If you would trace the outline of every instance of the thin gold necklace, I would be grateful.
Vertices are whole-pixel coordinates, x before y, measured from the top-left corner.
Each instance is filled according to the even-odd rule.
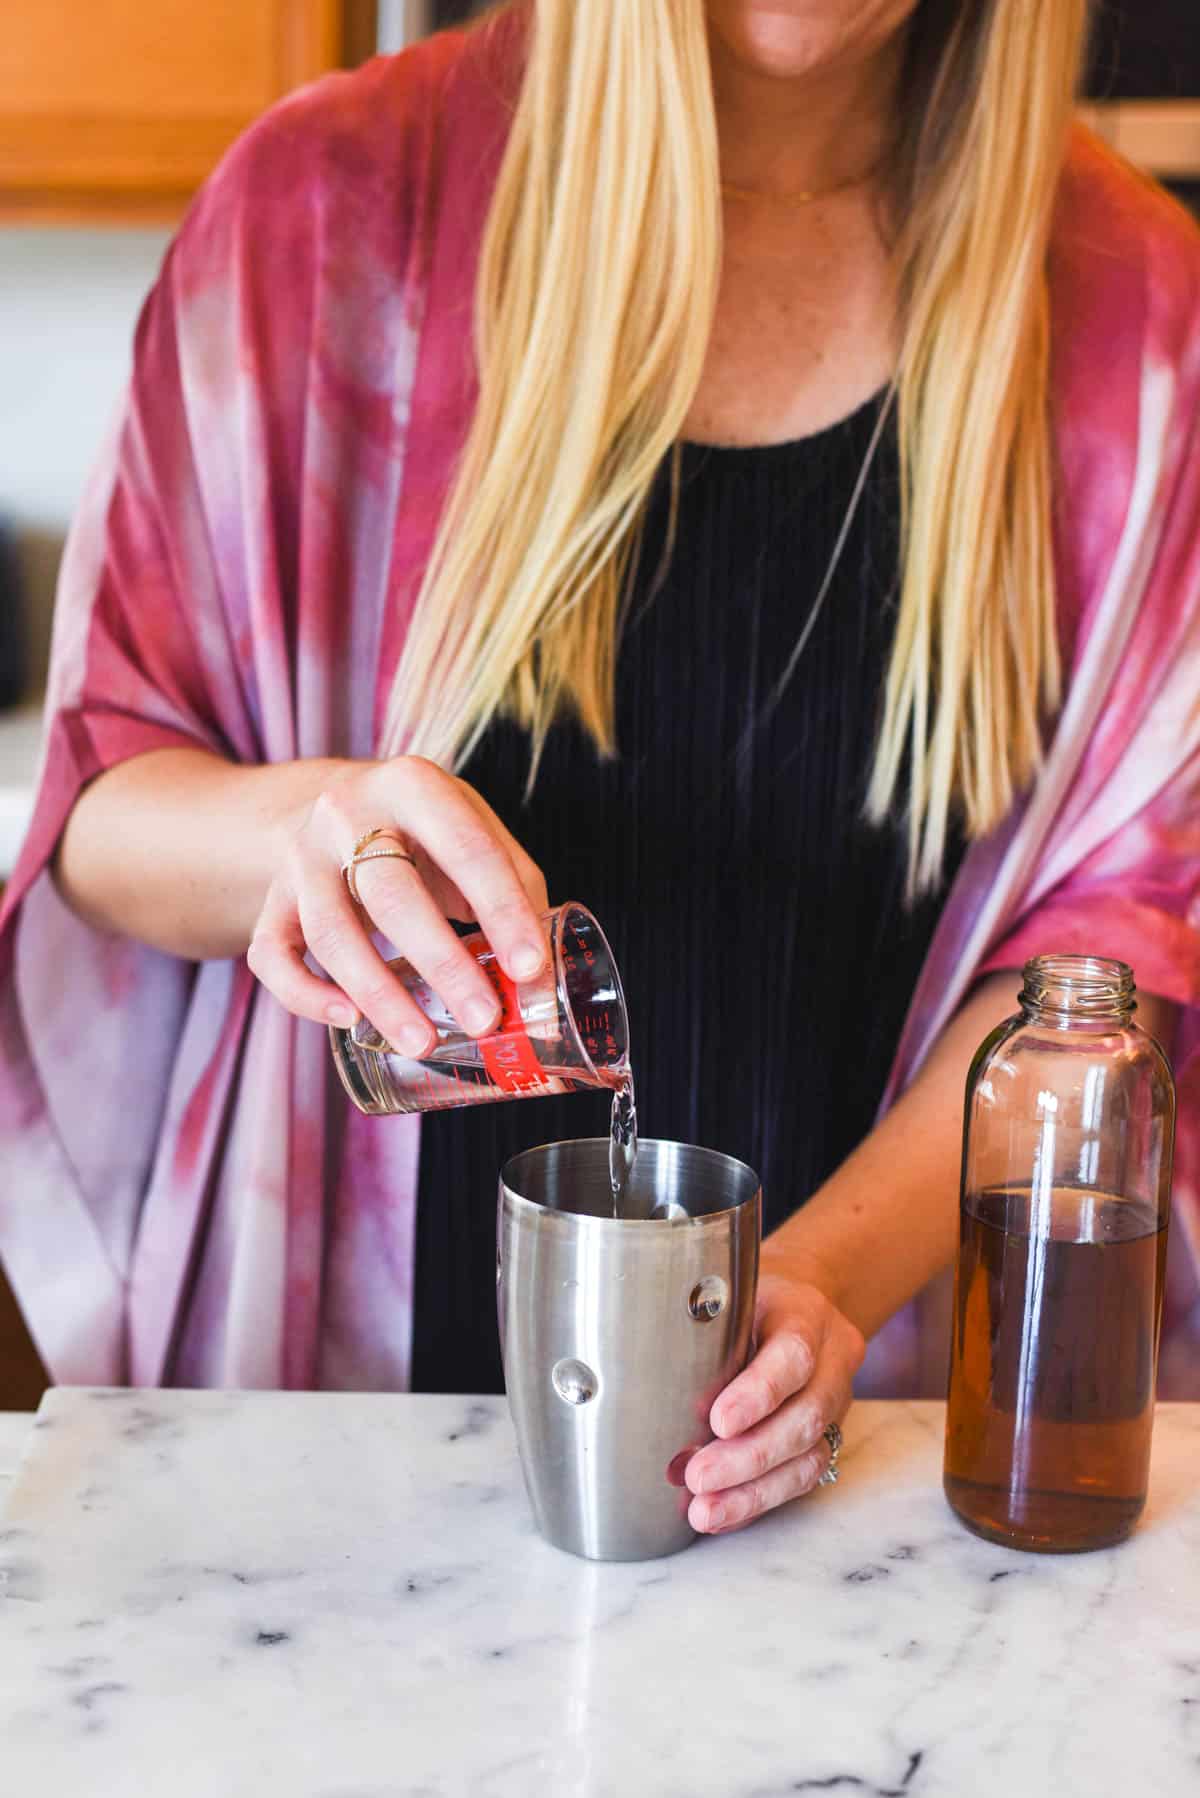
[[[797,190],[786,193],[774,193],[764,190],[742,187],[727,181],[721,181],[721,191],[735,198],[763,200],[786,206],[802,206],[866,183],[879,171],[885,160],[881,157],[865,171],[826,188],[813,190]]]

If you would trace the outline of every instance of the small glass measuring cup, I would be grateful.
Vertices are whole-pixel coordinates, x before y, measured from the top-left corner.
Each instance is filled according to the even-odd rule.
[[[363,1018],[350,1029],[330,1028],[332,1054],[344,1088],[355,1105],[369,1115],[421,1112],[496,1101],[622,1086],[628,1071],[628,1027],[622,987],[612,951],[596,919],[579,903],[567,902],[542,915],[550,952],[548,966],[530,982],[515,983],[505,974],[481,932],[461,939],[475,957],[501,1000],[501,1016],[495,1031],[481,1040],[464,1033],[436,994],[404,958],[388,964],[436,1028],[437,1042],[420,1061],[401,1055]]]

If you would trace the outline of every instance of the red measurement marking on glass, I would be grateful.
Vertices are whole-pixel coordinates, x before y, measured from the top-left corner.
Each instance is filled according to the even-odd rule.
[[[596,963],[596,952],[588,946],[587,937],[572,927],[567,934],[586,966],[590,968]],[[566,946],[567,939],[564,937],[563,956],[564,965],[568,973],[574,973],[578,970],[575,957]]]
[[[501,1018],[498,1030],[488,1037],[479,1041],[479,1049],[486,1072],[493,1085],[504,1092],[518,1094],[544,1091],[546,1084],[544,1074],[521,1018],[518,989],[493,958],[483,969],[501,1000]],[[470,945],[479,959],[491,953],[484,945]]]
[[[594,1065],[610,1065],[619,1058],[620,1050],[613,1028],[609,1008],[598,1011],[583,1013],[577,1021],[582,1042],[588,1056]]]

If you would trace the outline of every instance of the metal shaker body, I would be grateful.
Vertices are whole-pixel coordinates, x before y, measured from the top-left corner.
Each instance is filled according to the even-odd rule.
[[[636,1560],[673,1553],[693,1541],[681,1475],[689,1453],[712,1438],[708,1412],[717,1394],[744,1365],[751,1350],[762,1201],[757,1177],[743,1162],[693,1146],[643,1139],[621,1217],[613,1217],[607,1138],[553,1144],[515,1157],[502,1169],[498,1225],[498,1301],[506,1386],[530,1501],[541,1534],[560,1548],[597,1560]]]

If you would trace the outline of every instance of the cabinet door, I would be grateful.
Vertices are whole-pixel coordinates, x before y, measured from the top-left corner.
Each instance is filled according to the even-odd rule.
[[[355,0],[85,0],[38,0],[7,9],[0,66],[0,213],[8,217],[114,218],[171,217],[254,116],[289,89],[370,50],[369,8]]]

